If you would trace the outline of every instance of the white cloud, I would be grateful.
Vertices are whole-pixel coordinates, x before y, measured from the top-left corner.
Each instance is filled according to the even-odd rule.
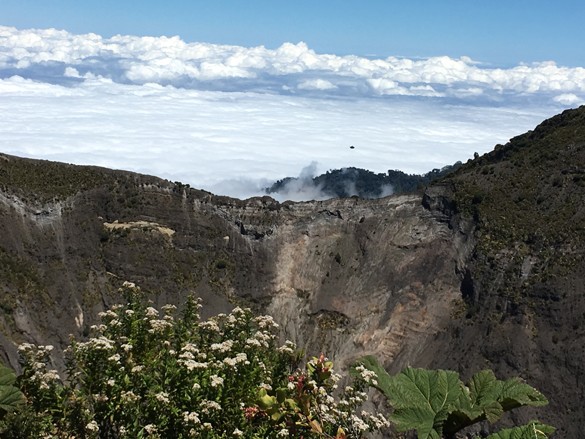
[[[290,200],[293,201],[316,200],[324,200],[332,197],[322,192],[322,186],[314,184],[313,178],[319,174],[318,171],[319,166],[317,162],[313,161],[302,169],[297,177],[285,182],[280,189],[276,193],[272,193],[271,196],[280,201]]]
[[[497,143],[503,143],[570,105],[582,102],[585,94],[585,69],[560,67],[550,62],[503,69],[487,68],[466,57],[418,59],[395,58],[375,59],[314,53],[305,43],[286,43],[274,50],[260,46],[252,48],[185,42],[178,37],[153,37],[78,35],[52,29],[26,30],[0,27],[0,151],[11,154],[139,171],[233,196],[251,196],[274,180],[298,174],[309,162],[316,162],[318,171],[353,166],[381,172],[391,169],[422,173],[489,150]],[[297,193],[294,197],[318,197],[318,187],[313,194]]]
[[[562,94],[555,97],[554,98],[553,100],[558,103],[564,105],[570,106],[581,105],[585,104],[585,99],[581,98],[578,96],[574,94],[570,93],[565,93],[567,94]]]
[[[64,71],[64,76],[66,77],[79,78],[81,77],[79,73],[76,68],[70,67],[66,67]]]
[[[33,79],[50,70],[53,75],[53,82],[59,82],[58,66],[63,78],[72,77],[75,69],[82,77],[88,74],[107,77],[116,82],[129,82],[137,84],[152,82],[184,88],[225,91],[258,91],[280,93],[284,90],[314,91],[318,90],[331,91],[343,83],[343,92],[357,96],[404,95],[459,99],[499,99],[501,94],[542,94],[551,99],[560,94],[585,92],[585,69],[557,66],[553,61],[518,66],[506,69],[486,67],[464,56],[457,59],[444,56],[425,59],[410,59],[391,57],[384,59],[370,59],[353,55],[343,56],[316,53],[304,43],[286,43],[273,51],[262,46],[249,48],[244,47],[185,42],[178,37],[139,37],[118,35],[107,39],[95,34],[77,35],[53,29],[21,30],[9,27],[0,27],[0,71],[9,70],[14,74]]]
[[[302,90],[330,90],[335,89],[338,87],[328,80],[318,79],[312,79],[301,82],[297,87]]]

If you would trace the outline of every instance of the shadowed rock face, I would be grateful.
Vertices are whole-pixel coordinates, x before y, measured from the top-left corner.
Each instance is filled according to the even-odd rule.
[[[174,303],[180,306],[191,291],[203,298],[205,316],[225,311],[237,303],[274,316],[281,326],[283,334],[311,354],[325,353],[343,367],[364,354],[375,354],[393,373],[407,365],[457,369],[465,379],[478,370],[491,367],[500,378],[520,375],[550,398],[549,410],[524,411],[509,421],[524,421],[537,417],[558,427],[560,437],[580,437],[584,421],[585,379],[585,256],[585,112],[583,108],[559,116],[466,165],[426,191],[424,197],[400,196],[374,200],[345,199],[300,203],[278,203],[268,197],[239,201],[151,177],[91,167],[81,167],[0,155],[0,343],[4,359],[17,367],[15,343],[30,341],[64,347],[71,334],[82,338],[104,308],[120,301],[118,288],[126,279],[142,287],[156,304]]]

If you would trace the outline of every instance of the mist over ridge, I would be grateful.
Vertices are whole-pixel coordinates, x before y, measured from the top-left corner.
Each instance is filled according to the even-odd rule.
[[[340,198],[355,197],[367,199],[375,199],[397,194],[420,192],[430,183],[458,169],[463,164],[459,162],[446,166],[440,169],[436,168],[423,174],[408,174],[398,170],[389,170],[385,173],[377,173],[364,169],[352,167],[330,170],[323,174],[316,175],[317,163],[313,162],[302,170],[298,177],[286,177],[275,182],[265,189],[267,194],[280,201],[290,200],[297,201],[324,200],[334,198]]]

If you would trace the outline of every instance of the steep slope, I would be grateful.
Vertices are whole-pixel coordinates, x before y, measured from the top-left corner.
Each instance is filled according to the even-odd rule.
[[[548,395],[552,402],[546,421],[559,426],[558,437],[580,437],[585,417],[583,406],[585,394],[585,107],[569,110],[544,122],[532,131],[512,139],[505,145],[497,145],[493,151],[467,164],[427,192],[425,205],[444,211],[455,224],[462,217],[475,223],[477,244],[467,265],[462,285],[465,306],[461,308],[460,317],[452,322],[450,330],[438,336],[435,348],[440,355],[428,359],[429,366],[456,368],[468,375],[482,363],[504,376],[518,374]]]

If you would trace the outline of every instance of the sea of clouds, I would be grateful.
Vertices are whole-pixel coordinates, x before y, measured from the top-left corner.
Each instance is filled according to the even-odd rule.
[[[335,168],[354,166],[382,173],[392,168],[419,174],[491,150],[496,143],[503,143],[564,109],[585,103],[585,69],[557,66],[553,61],[498,69],[466,58],[439,57],[424,59],[389,58],[382,59],[314,53],[305,43],[286,43],[275,49],[184,42],[178,37],[153,37],[117,36],[106,38],[93,34],[77,35],[54,29],[21,30],[0,25],[0,153],[139,171],[186,183],[218,193],[241,197],[254,196],[276,179],[298,175],[309,163],[316,174]]]

